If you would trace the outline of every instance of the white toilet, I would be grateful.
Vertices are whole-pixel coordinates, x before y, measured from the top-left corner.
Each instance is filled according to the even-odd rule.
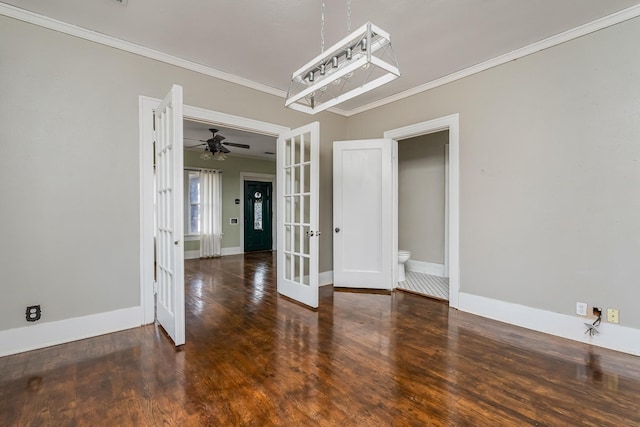
[[[411,252],[406,250],[398,250],[398,281],[404,281],[406,280],[405,271],[405,263],[409,260],[411,256]]]

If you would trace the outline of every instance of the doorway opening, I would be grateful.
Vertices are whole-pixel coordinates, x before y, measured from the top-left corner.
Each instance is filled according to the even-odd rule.
[[[448,301],[449,297],[448,273],[445,258],[447,243],[446,223],[447,185],[446,175],[448,156],[449,130],[444,130],[398,141],[398,252],[406,251],[404,257],[409,259],[403,263],[405,271],[404,280],[400,277],[396,288],[438,299]]]
[[[273,188],[271,182],[249,181],[244,181],[244,224],[240,225],[244,228],[244,251],[249,252],[268,251],[272,250],[272,226],[273,222],[272,195]]]
[[[443,257],[444,275],[448,275],[449,281],[449,306],[457,308],[459,304],[459,289],[460,285],[459,270],[459,114],[451,115],[391,130],[384,133],[384,137],[398,141],[443,131],[448,131],[448,151],[445,174],[446,178],[445,203],[444,253]],[[392,202],[395,210],[393,219],[394,241],[398,242],[399,233],[398,202],[398,166],[397,155],[394,164],[394,193]],[[394,244],[394,282],[397,288],[398,269],[398,247]]]
[[[140,154],[140,293],[142,312],[142,324],[154,323],[154,200],[153,144],[154,138],[153,119],[154,111],[159,104],[161,100],[140,95],[139,100]],[[276,137],[288,131],[287,127],[191,106],[183,105],[184,118],[190,121],[202,123],[206,126],[213,125]],[[236,202],[231,198],[232,203]]]
[[[221,215],[221,223],[220,256],[241,254],[245,252],[245,191],[244,182],[248,180],[269,182],[275,191],[276,183],[276,137],[268,134],[232,127],[225,123],[195,120],[191,117],[185,117],[184,124],[184,150],[185,168],[198,169],[214,169],[220,172],[222,178]],[[187,234],[188,226],[185,230],[185,259],[200,258],[199,246],[201,238],[200,233]],[[212,129],[216,130],[216,138],[221,139],[221,145],[228,151],[222,156],[212,156],[207,141],[212,135]],[[275,243],[277,216],[273,208],[273,215],[269,218],[271,230],[263,233]],[[274,190],[268,195],[274,204],[277,199],[277,194]],[[276,249],[273,244],[264,250]]]

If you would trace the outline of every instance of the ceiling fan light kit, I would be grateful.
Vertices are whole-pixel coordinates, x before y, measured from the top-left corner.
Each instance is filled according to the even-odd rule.
[[[230,142],[221,142],[227,138],[221,135],[217,135],[218,129],[212,128],[208,130],[212,133],[212,138],[205,141],[203,140],[197,140],[204,143],[202,144],[198,144],[187,148],[192,148],[204,145],[204,151],[200,154],[200,158],[204,160],[212,160],[210,159],[221,161],[226,160],[226,154],[231,152],[225,145],[246,149],[250,149],[250,145]]]
[[[395,55],[393,51],[389,33],[369,22],[335,44],[293,73],[286,101],[285,106],[305,113],[314,114],[332,107],[387,83],[399,77],[400,73]]]

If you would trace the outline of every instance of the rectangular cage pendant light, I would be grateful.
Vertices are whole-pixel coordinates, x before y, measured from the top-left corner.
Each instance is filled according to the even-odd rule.
[[[286,101],[284,106],[300,111],[311,114],[325,110],[396,79],[400,76],[397,61],[391,45],[390,35],[378,27],[369,22],[335,44],[293,73]]]

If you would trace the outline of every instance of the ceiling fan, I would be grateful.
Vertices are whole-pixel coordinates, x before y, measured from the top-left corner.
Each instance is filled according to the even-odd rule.
[[[212,158],[218,160],[225,160],[226,158],[225,154],[232,152],[225,146],[235,147],[238,148],[249,149],[250,145],[230,142],[221,142],[226,138],[221,135],[217,135],[218,129],[212,128],[208,130],[212,132],[212,138],[205,141],[203,140],[196,140],[203,143],[187,147],[185,148],[191,148],[200,146],[204,146],[204,153],[202,153],[200,157],[206,160]],[[192,140],[191,138],[184,138]]]

